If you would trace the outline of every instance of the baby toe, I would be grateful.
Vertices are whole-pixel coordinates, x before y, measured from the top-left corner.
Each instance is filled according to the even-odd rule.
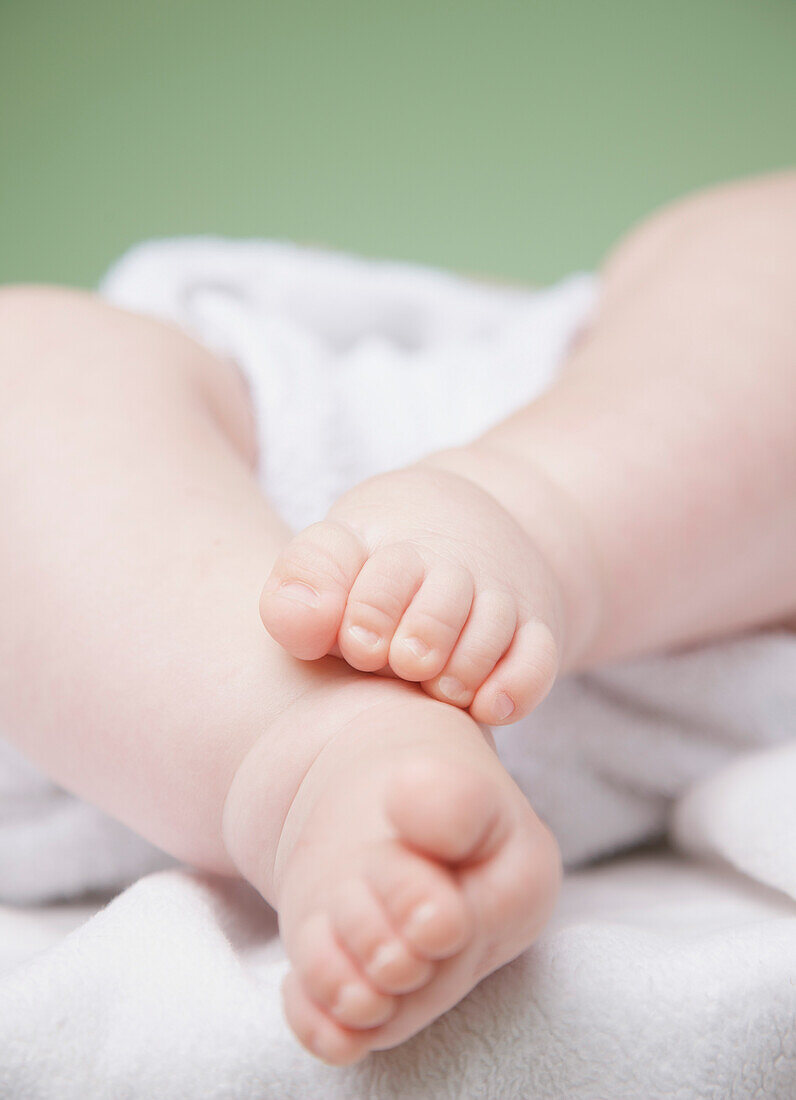
[[[449,660],[437,676],[423,682],[423,689],[433,697],[460,707],[469,707],[479,689],[509,646],[516,629],[516,601],[508,591],[488,590],[476,594],[470,613]]]
[[[561,858],[555,839],[526,802],[518,800],[515,806],[516,813],[508,834],[492,858],[466,868],[461,874],[461,887],[476,918],[482,941],[481,975],[485,974],[512,958],[534,940],[549,919],[559,890],[561,878]]]
[[[412,681],[422,681],[437,675],[444,667],[468,617],[473,599],[474,585],[470,571],[456,564],[444,564],[431,569],[406,610],[395,632],[389,652],[389,665],[400,678]]]
[[[334,646],[350,589],[366,557],[365,547],[354,533],[345,525],[334,522],[320,522],[309,527],[290,542],[275,564],[263,590],[260,601],[261,619],[272,637],[295,657],[313,661],[328,653]]]
[[[349,1065],[359,1060],[370,1050],[365,1032],[352,1031],[339,1025],[330,1017],[308,996],[298,976],[292,970],[285,979],[282,989],[283,1007],[287,1021],[299,1041],[311,1054],[332,1065]]]
[[[291,963],[308,996],[339,1023],[348,1028],[358,1029],[371,1028],[387,1021],[395,1012],[395,1002],[393,998],[375,989],[350,958],[337,939],[327,914],[316,914],[306,920],[291,940],[290,953]]]
[[[550,629],[539,620],[531,620],[519,627],[509,648],[476,694],[469,711],[475,719],[490,725],[497,725],[515,721],[527,714],[537,706],[549,691],[555,679],[559,664],[558,647]]]
[[[433,972],[433,963],[415,954],[398,935],[387,917],[382,905],[368,885],[360,880],[352,884],[340,898],[333,917],[335,935],[363,972],[381,992],[389,994],[404,994],[415,991],[427,983]]]
[[[382,904],[392,925],[412,952],[426,959],[434,960],[448,958],[460,950],[470,938],[472,932],[471,919],[460,892],[450,875],[441,867],[395,844],[369,867],[368,880]],[[389,954],[376,962],[385,967],[390,963]]]
[[[338,645],[343,658],[353,667],[361,671],[372,672],[379,671],[387,665],[391,641],[405,610],[424,580],[425,567],[418,553],[408,543],[381,548],[374,552],[363,566],[351,588],[338,637]]]
[[[411,848],[457,869],[463,864],[482,859],[491,852],[506,830],[503,798],[493,779],[471,765],[459,761],[419,757],[394,770],[386,800],[386,812],[399,835]]]

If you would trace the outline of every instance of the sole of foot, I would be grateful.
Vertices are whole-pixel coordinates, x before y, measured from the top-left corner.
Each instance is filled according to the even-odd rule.
[[[427,699],[407,688],[407,697],[371,706],[336,734],[308,770],[287,813],[274,867],[274,884],[282,937],[292,967],[283,986],[286,1018],[301,1043],[316,1056],[336,1066],[355,1062],[372,1050],[393,1047],[410,1037],[458,1002],[486,975],[515,957],[531,944],[549,917],[557,892],[560,866],[556,843],[502,766],[486,736],[463,712]]]

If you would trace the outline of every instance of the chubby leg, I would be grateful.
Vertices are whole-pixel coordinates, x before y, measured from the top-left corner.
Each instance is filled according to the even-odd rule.
[[[550,391],[472,444],[363,484],[338,501],[326,521],[298,535],[280,556],[264,588],[261,611],[267,629],[291,654],[311,659],[335,652],[360,671],[390,670],[489,723],[512,721],[540,701],[558,667],[576,668],[784,620],[796,612],[793,548],[796,538],[796,345],[796,172],[709,191],[659,214],[622,244],[606,264],[603,295],[596,318]]]
[[[164,848],[206,870],[244,874],[279,911],[282,934],[294,968],[285,989],[287,1015],[299,1038],[328,1061],[344,1062],[406,1038],[467,993],[476,981],[530,944],[553,902],[558,868],[555,844],[503,769],[483,732],[465,714],[426,698],[409,685],[361,677],[332,659],[307,666],[288,655],[263,632],[256,609],[260,580],[288,536],[261,496],[253,476],[254,445],[246,395],[237,373],[170,328],[111,309],[86,295],[41,288],[0,291],[0,493],[5,508],[0,543],[0,725],[53,779],[112,813]]]

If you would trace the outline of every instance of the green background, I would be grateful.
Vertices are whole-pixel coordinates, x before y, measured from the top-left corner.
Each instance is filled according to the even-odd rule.
[[[0,0],[0,280],[51,280],[90,285],[124,248],[145,237],[192,233],[274,236],[450,266],[473,273],[541,281],[593,263],[626,227],[661,202],[715,180],[796,163],[796,2],[792,0],[481,0],[379,2],[375,0],[263,2],[240,0]]]

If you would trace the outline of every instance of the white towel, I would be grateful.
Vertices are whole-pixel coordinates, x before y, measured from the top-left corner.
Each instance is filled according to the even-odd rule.
[[[64,940],[42,908],[2,916],[9,945],[0,984],[0,1083],[8,1096],[209,1097],[518,1097],[793,1096],[796,1092],[796,907],[796,830],[796,637],[773,632],[668,657],[635,662],[560,683],[533,717],[498,732],[501,755],[557,835],[570,865],[670,832],[678,848],[725,862],[780,896],[725,873],[696,872],[662,860],[602,868],[571,878],[552,928],[528,954],[482,985],[459,1008],[402,1051],[370,1059],[364,1068],[331,1072],[303,1056],[278,1016],[277,984],[284,967],[267,910],[246,889],[174,869],[144,878]],[[241,366],[251,388],[260,432],[262,485],[272,501],[294,527],[317,519],[340,492],[363,477],[467,439],[543,390],[593,304],[595,283],[581,275],[545,293],[482,287],[433,271],[363,261],[275,244],[195,240],[141,246],[112,269],[103,290],[115,303],[172,320]],[[97,811],[62,793],[0,742],[0,898],[31,903],[125,884],[166,863],[161,854]],[[52,943],[44,955],[29,959],[30,943]]]

